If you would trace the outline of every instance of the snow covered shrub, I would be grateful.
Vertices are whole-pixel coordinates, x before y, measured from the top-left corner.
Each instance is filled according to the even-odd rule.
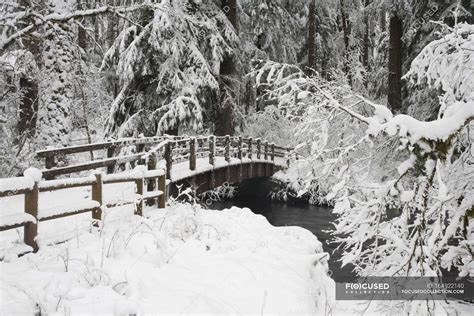
[[[229,185],[230,184],[226,183],[221,186],[203,193],[200,197],[201,201],[203,201],[207,206],[211,206],[213,202],[218,202],[223,200],[224,199],[231,199],[236,195],[237,191],[237,187]]]

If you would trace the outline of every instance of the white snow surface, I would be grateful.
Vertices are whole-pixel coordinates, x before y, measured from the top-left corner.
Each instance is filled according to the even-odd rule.
[[[29,168],[24,171],[24,176],[27,177],[31,178],[33,181],[37,182],[41,181],[42,177],[42,173],[39,169],[35,168]]]
[[[474,101],[467,102],[457,102],[450,106],[446,111],[443,118],[428,122],[419,121],[412,117],[407,115],[398,115],[390,119],[385,123],[381,124],[375,119],[370,120],[370,125],[367,132],[371,135],[377,135],[380,131],[384,131],[392,136],[398,133],[399,136],[406,137],[413,143],[417,142],[421,139],[432,140],[439,140],[444,141],[454,133],[470,121],[474,116]]]
[[[40,220],[46,218],[59,215],[78,212],[82,210],[96,208],[100,207],[100,203],[96,201],[90,200],[84,200],[86,201],[77,202],[69,204],[55,206],[53,207],[40,208],[38,211],[38,217]]]
[[[78,230],[76,236],[65,243],[50,245],[42,245],[39,252],[21,257],[11,256],[0,262],[2,280],[0,290],[2,312],[6,315],[21,314],[31,314],[39,310],[46,314],[58,313],[75,314],[143,314],[158,313],[184,314],[195,313],[218,314],[323,314],[327,312],[326,296],[334,291],[333,281],[327,276],[327,254],[322,253],[322,246],[315,236],[305,229],[294,227],[274,227],[262,216],[253,214],[249,209],[232,208],[222,211],[207,210],[196,206],[175,204],[164,210],[146,208],[146,217],[133,216],[133,212],[117,217],[112,210],[106,216],[102,229]]]
[[[9,215],[4,216],[0,215],[0,226],[8,226],[27,222],[36,223],[36,222],[35,218],[31,215],[26,213],[19,213],[15,214]]]

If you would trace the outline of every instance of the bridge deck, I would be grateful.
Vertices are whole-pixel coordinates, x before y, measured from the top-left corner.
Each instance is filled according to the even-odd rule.
[[[217,169],[231,165],[235,165],[252,163],[261,162],[271,163],[271,160],[257,159],[253,159],[243,158],[242,160],[235,158],[230,158],[230,162],[226,162],[225,157],[215,157],[215,166],[209,165],[209,158],[201,158],[196,160],[196,170],[194,171],[189,170],[189,162],[184,162],[173,165],[171,173],[171,180],[173,182],[188,178],[192,176],[212,170]],[[274,165],[284,167],[286,163],[285,159],[279,157],[275,157]]]

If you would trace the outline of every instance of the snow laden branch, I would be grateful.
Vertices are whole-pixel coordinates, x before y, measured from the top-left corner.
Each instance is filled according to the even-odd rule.
[[[259,101],[283,111],[295,127],[296,147],[301,158],[288,172],[278,174],[277,178],[290,183],[289,188],[301,196],[308,196],[312,203],[326,202],[334,204],[338,218],[335,229],[335,240],[344,249],[343,264],[352,263],[359,275],[384,276],[390,275],[427,276],[442,275],[441,269],[455,269],[462,276],[474,274],[473,251],[474,217],[474,163],[472,151],[474,104],[473,84],[464,85],[472,79],[472,54],[465,53],[474,43],[473,26],[464,24],[457,27],[443,38],[428,45],[414,61],[407,79],[422,83],[428,80],[433,87],[441,91],[440,106],[437,120],[421,121],[404,114],[395,115],[386,107],[353,94],[343,84],[327,82],[316,77],[309,78],[300,70],[281,64],[268,62],[258,65],[253,73],[257,87],[260,91]]]
[[[82,10],[77,10],[73,12],[65,13],[54,13],[43,15],[37,11],[29,9],[12,13],[3,12],[0,16],[0,20],[5,26],[12,25],[10,26],[18,25],[19,20],[28,21],[28,25],[20,29],[15,29],[15,31],[7,36],[3,35],[0,44],[0,54],[16,41],[27,35],[32,33],[43,27],[51,24],[52,23],[64,23],[72,20],[106,14],[114,14],[122,18],[124,14],[148,8],[153,8],[156,6],[152,3],[144,3],[139,5],[125,6],[114,6],[104,5],[94,9]]]
[[[216,103],[216,97],[219,93],[219,84],[218,79],[221,63],[225,56],[232,55],[238,46],[239,40],[234,28],[221,9],[212,1],[202,1],[190,5],[185,1],[168,1],[160,2],[148,20],[141,22],[142,28],[132,25],[124,29],[105,55],[101,69],[111,68],[119,78],[121,89],[110,110],[106,130],[108,135],[128,136],[135,131],[146,134],[165,134],[179,127],[197,130],[203,127],[203,113],[213,113],[212,103]],[[150,130],[144,130],[144,126],[148,126]]]

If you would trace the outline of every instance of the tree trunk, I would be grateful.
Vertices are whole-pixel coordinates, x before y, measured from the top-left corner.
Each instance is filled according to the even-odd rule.
[[[233,113],[233,106],[235,103],[236,97],[236,91],[239,87],[235,84],[237,75],[235,56],[229,55],[223,59],[220,68],[220,76],[219,81],[220,89],[219,102],[215,114],[215,135],[221,136],[234,134]],[[237,0],[222,0],[222,9],[225,13],[227,17],[234,27],[234,28],[238,33],[237,24]]]
[[[75,55],[76,44],[75,40],[76,38],[72,22],[63,22],[54,24],[55,32],[49,34],[43,38],[42,50],[41,54],[44,62],[42,69],[42,74],[44,79],[41,83],[41,95],[40,106],[38,112],[38,132],[36,135],[36,144],[41,147],[54,145],[55,146],[66,146],[69,142],[71,127],[71,115],[74,99],[74,76],[76,72],[76,64],[73,59]],[[66,7],[63,3],[50,0],[48,4],[51,13],[68,12],[72,11],[75,6],[73,2],[68,2]]]
[[[344,6],[344,0],[340,0],[340,7],[341,21],[343,33],[344,43],[345,48],[344,57],[344,69],[343,69],[346,74],[348,78],[349,83],[352,87],[352,78],[349,67],[349,39],[350,33],[349,26],[349,22],[347,18]]]
[[[17,127],[19,134],[25,134],[32,137],[35,133],[37,120],[39,88],[35,74],[25,73],[21,75],[19,82],[20,89],[22,92],[21,101],[19,107],[19,119]],[[32,54],[38,68],[41,62],[40,45],[40,41],[32,34],[25,37],[23,41],[26,50]],[[31,0],[20,0],[20,5],[26,8],[32,8],[33,4]],[[34,22],[28,18],[22,21],[26,25]]]
[[[312,75],[316,70],[317,65],[316,44],[316,5],[315,0],[312,0],[309,7],[308,31],[308,37],[307,41],[308,49],[308,55],[307,74]]]
[[[78,45],[86,54],[87,48],[87,33],[85,27],[86,20],[84,18],[80,21],[78,28],[77,32],[78,32],[77,38],[78,40]],[[77,6],[79,10],[84,10],[88,9],[85,3],[78,3]]]
[[[328,73],[327,69],[327,65],[329,57],[326,51],[324,52],[323,52],[321,60],[321,75],[324,79],[328,80],[330,79]]]
[[[20,105],[20,109],[18,125],[18,131],[20,134],[24,134],[29,137],[33,136],[35,132],[38,107],[38,82],[34,79],[29,78],[25,76],[20,78],[19,83],[22,93]]]
[[[119,21],[116,15],[114,14],[109,14],[107,17],[107,21],[106,36],[107,40],[106,42],[109,48],[110,47],[114,44],[118,31],[118,25]],[[107,0],[107,5],[112,6],[116,6],[117,4],[117,0]]]
[[[386,12],[383,8],[380,12],[380,27],[382,32],[385,32],[386,30]]]
[[[367,74],[368,74],[369,68],[369,62],[370,40],[370,28],[369,21],[370,23],[369,14],[367,8],[370,3],[370,0],[365,0],[365,6],[364,19],[365,29],[363,41],[363,51],[362,62]],[[364,81],[365,87],[367,87],[368,83],[367,77]]]
[[[402,95],[401,97],[402,89],[402,72],[403,54],[404,54],[402,41],[403,31],[403,23],[396,13],[393,13],[390,19],[390,40],[388,69],[389,73],[388,82],[388,107],[394,112],[399,112],[402,107]]]

